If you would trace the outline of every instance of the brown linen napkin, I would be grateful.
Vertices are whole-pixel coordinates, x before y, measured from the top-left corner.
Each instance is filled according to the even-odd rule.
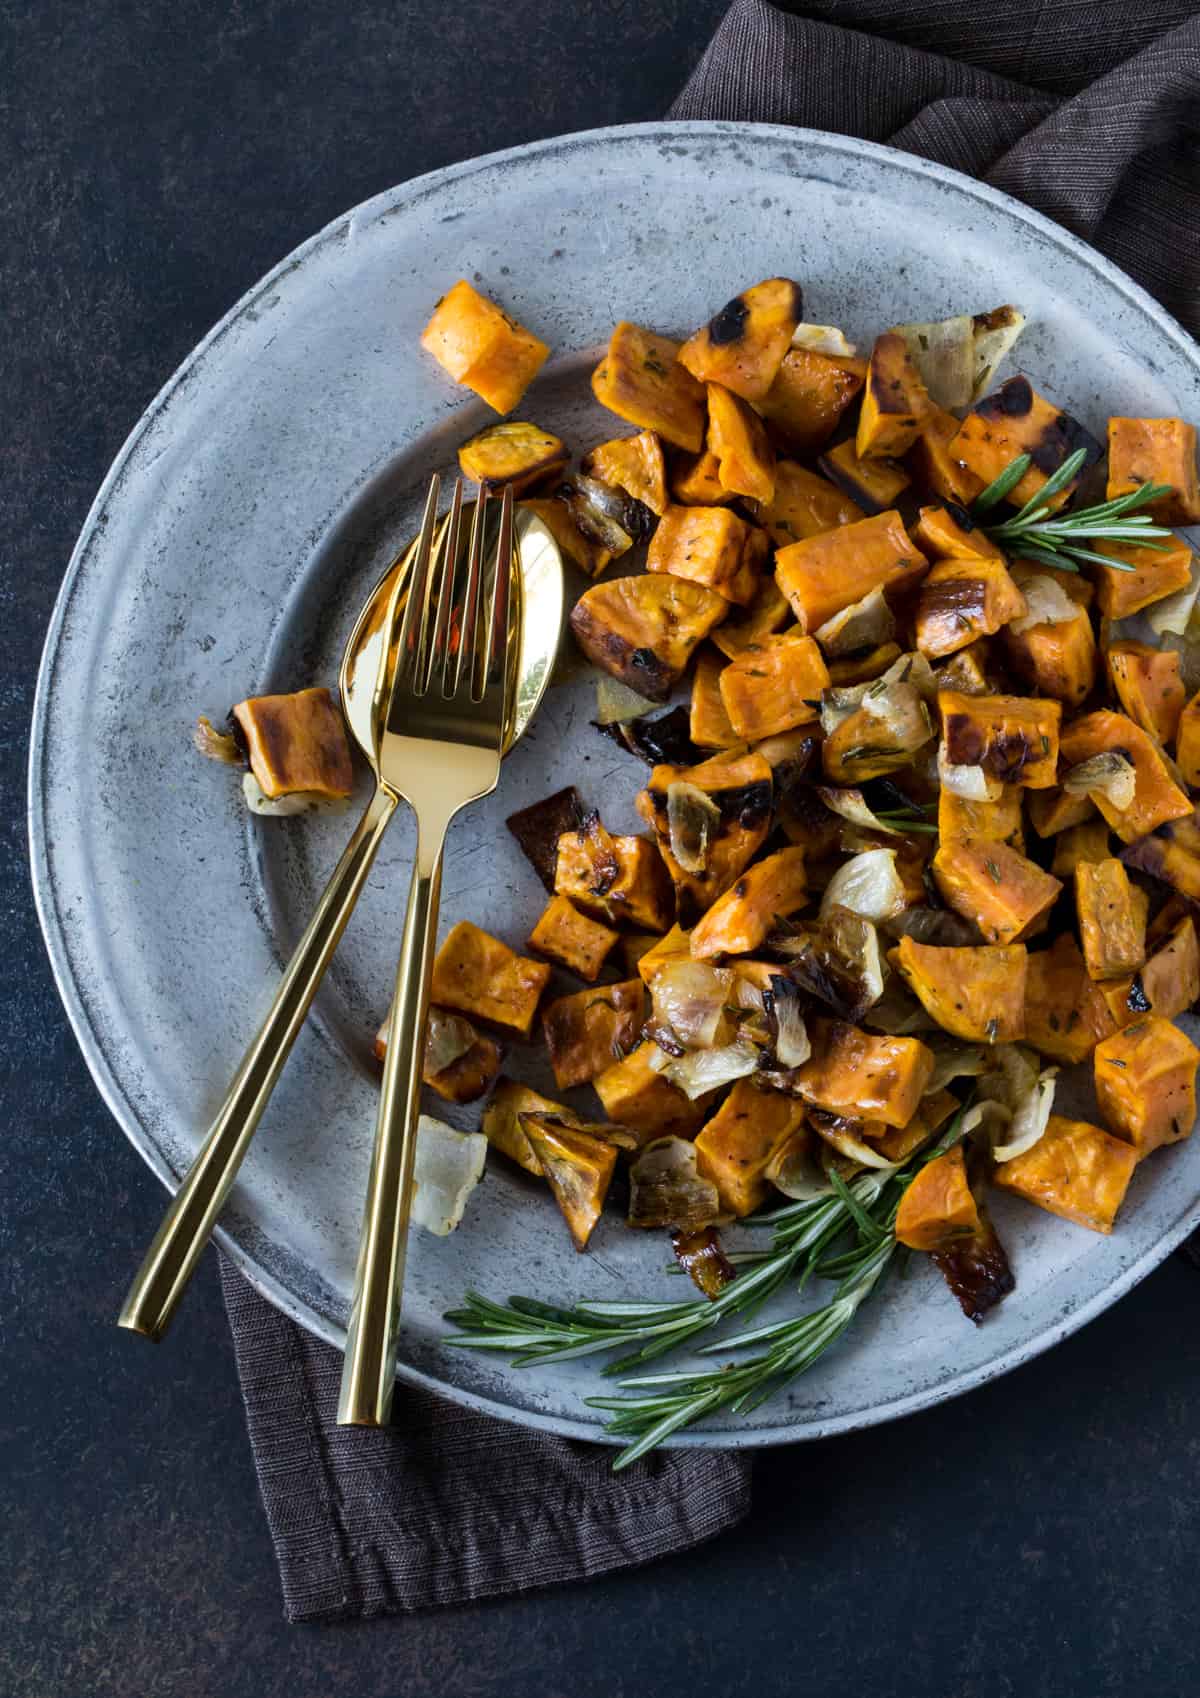
[[[986,7],[940,0],[817,0],[805,17],[789,15],[759,0],[736,0],[671,116],[796,123],[884,141],[979,176],[1029,202],[1089,239],[1154,292],[1195,334],[1200,332],[1200,18],[1190,6],[1156,0],[1135,10],[1123,0],[990,0]],[[749,1506],[750,1464],[739,1455],[690,1451],[654,1456],[614,1479],[608,1450],[523,1431],[405,1388],[403,1424],[387,1432],[341,1431],[334,1422],[341,1358],[268,1305],[227,1262],[222,1273],[258,1478],[281,1572],[286,1616],[295,1621],[417,1609],[588,1577],[698,1543],[737,1522]]]

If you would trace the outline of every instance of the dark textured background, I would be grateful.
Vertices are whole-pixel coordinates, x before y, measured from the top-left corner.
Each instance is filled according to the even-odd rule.
[[[420,1698],[619,1698],[687,1690],[766,1698],[795,1691],[940,1698],[1165,1698],[1195,1690],[1200,1664],[1195,1635],[1200,1274],[1176,1257],[1119,1307],[1048,1357],[963,1401],[865,1436],[761,1456],[752,1519],[717,1545],[609,1581],[424,1617],[322,1629],[285,1628],[211,1259],[170,1342],[155,1353],[111,1325],[128,1276],[160,1213],[162,1198],[97,1101],[50,984],[26,883],[23,780],[35,667],[54,594],[95,487],[144,405],[202,334],[264,270],[332,216],[405,176],[525,138],[661,114],[704,45],[723,0],[390,1],[182,0],[0,0],[0,206],[2,477],[0,481],[0,735],[7,806],[0,906],[0,1014],[8,1116],[0,1149],[0,1695],[4,1698]]]

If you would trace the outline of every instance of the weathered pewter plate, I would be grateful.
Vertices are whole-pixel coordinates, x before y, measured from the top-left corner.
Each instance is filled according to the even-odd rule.
[[[37,701],[31,760],[32,869],[46,939],[69,1014],[103,1097],[158,1177],[172,1184],[190,1158],[351,823],[347,817],[264,822],[244,814],[235,779],[191,754],[188,732],[198,710],[220,715],[243,694],[334,680],[341,644],[365,592],[414,518],[422,482],[491,414],[443,378],[416,341],[437,295],[459,275],[475,278],[550,342],[556,353],[521,411],[583,447],[615,428],[591,403],[586,376],[616,319],[687,333],[743,285],[778,272],[804,281],[808,316],[865,338],[889,323],[1018,302],[1031,318],[1020,361],[1038,384],[1097,431],[1109,412],[1200,416],[1200,351],[1152,300],[1082,243],[1002,195],[917,158],[841,137],[766,126],[659,124],[594,132],[501,153],[402,185],[338,220],[285,261],[218,325],[149,407],[103,485],[77,547],[51,624]],[[929,1271],[890,1285],[813,1375],[739,1425],[727,1418],[676,1443],[747,1445],[813,1437],[901,1415],[981,1383],[1059,1340],[1137,1283],[1200,1218],[1200,1139],[1156,1156],[1137,1177],[1114,1239],[1104,1240],[1012,1202],[1000,1212],[1019,1290],[980,1330],[969,1326]],[[408,836],[398,828],[381,859],[233,1193],[220,1240],[269,1299],[330,1341],[342,1341],[376,1100],[370,1041],[391,986],[407,879]],[[498,1298],[522,1290],[558,1300],[681,1292],[661,1277],[662,1245],[607,1222],[579,1258],[546,1194],[496,1160],[458,1232],[445,1241],[418,1234],[410,1256],[401,1375],[513,1420],[581,1437],[602,1436],[582,1399],[596,1377],[588,1363],[524,1372],[445,1348],[441,1312],[470,1285]],[[531,733],[507,761],[500,792],[453,827],[443,899],[444,922],[471,917],[519,947],[544,897],[502,824],[507,812],[574,781],[616,830],[637,828],[631,802],[644,769],[591,731],[592,684],[579,681],[553,689]],[[144,1248],[117,1227],[112,1250],[133,1270]],[[512,1068],[548,1085],[535,1058]]]

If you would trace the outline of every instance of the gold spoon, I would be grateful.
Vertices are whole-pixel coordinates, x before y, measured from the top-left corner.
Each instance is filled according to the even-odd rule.
[[[342,706],[350,732],[368,762],[376,784],[372,797],[287,965],[270,1010],[242,1060],[224,1102],[176,1194],[130,1288],[118,1324],[156,1340],[164,1334],[235,1179],[248,1146],[356,902],[385,831],[400,802],[396,791],[382,782],[378,761],[380,703],[386,701],[404,609],[404,587],[423,540],[437,559],[447,546],[465,554],[471,529],[455,512],[436,522],[438,479],[432,480],[420,536],[407,547],[374,587],[345,646],[339,677]],[[517,509],[516,537],[519,562],[512,618],[520,620],[521,642],[512,644],[516,673],[513,714],[501,745],[506,753],[525,731],[549,684],[561,633],[564,593],[561,555],[546,525],[529,512]]]

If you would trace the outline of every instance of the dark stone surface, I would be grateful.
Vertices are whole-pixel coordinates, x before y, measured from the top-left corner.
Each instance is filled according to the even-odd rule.
[[[0,1521],[0,1694],[23,1698],[368,1698],[429,1693],[464,1698],[610,1698],[697,1688],[730,1696],[839,1691],[952,1698],[1064,1698],[1194,1691],[1200,1666],[1192,1625],[1198,1560],[1197,1273],[1176,1257],[1116,1310],[1047,1358],[957,1404],[872,1434],[761,1457],[753,1519],[720,1545],[596,1584],[428,1617],[319,1630],[284,1627],[212,1264],[206,1266],[172,1339],[156,1353],[114,1330],[112,1316],[163,1199],[100,1105],[61,1015],[36,930],[25,872],[23,772],[36,657],[61,573],[96,486],[142,407],[211,323],[272,263],[333,215],[399,179],[461,157],[535,136],[660,114],[701,49],[723,0],[598,0],[493,6],[298,0],[12,1],[0,10],[3,245],[0,249],[0,394],[4,402],[0,664],[5,811],[0,930],[6,1123],[0,1150],[1,1432],[5,1508]]]

